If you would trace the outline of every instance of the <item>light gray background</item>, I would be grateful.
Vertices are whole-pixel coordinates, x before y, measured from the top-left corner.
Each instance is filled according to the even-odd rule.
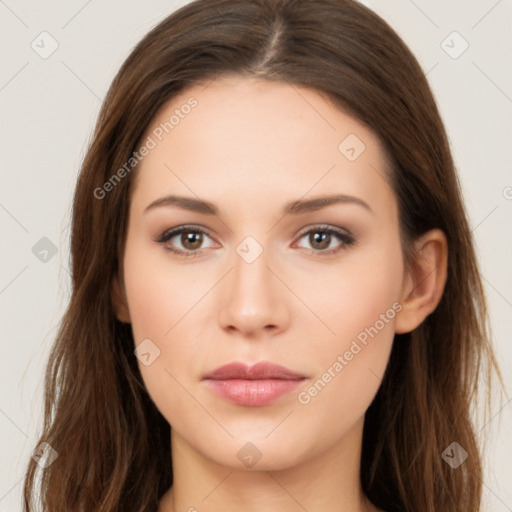
[[[0,297],[2,324],[0,422],[1,439],[0,512],[21,511],[21,490],[26,463],[34,448],[42,416],[43,370],[62,314],[69,298],[69,226],[72,195],[80,163],[84,155],[99,108],[112,78],[131,49],[150,28],[185,2],[76,0],[47,2],[0,0],[0,101],[1,108],[0,163],[1,167],[0,216],[2,235]],[[482,275],[488,296],[497,354],[505,375],[508,393],[512,387],[512,271],[511,217],[512,204],[511,145],[512,137],[511,0],[446,1],[442,0],[364,1],[393,26],[409,45],[425,71],[439,105],[459,172],[481,261]],[[481,426],[481,435],[489,434],[484,482],[486,510],[497,512],[512,511],[512,473],[509,468],[512,451],[512,404],[507,397],[494,405],[492,421]],[[47,31],[58,43],[58,49],[45,60],[30,47],[42,31]],[[45,236],[57,246],[57,254],[44,263],[31,251],[34,245]],[[456,30],[470,46],[457,58],[450,57],[462,49],[463,41],[449,35]]]

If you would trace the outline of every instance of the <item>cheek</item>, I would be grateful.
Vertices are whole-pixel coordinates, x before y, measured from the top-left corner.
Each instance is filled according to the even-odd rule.
[[[346,262],[346,266],[340,266],[338,274],[331,270],[324,275],[317,275],[310,296],[312,307],[328,329],[318,323],[315,317],[311,319],[309,332],[313,333],[311,326],[315,323],[322,333],[321,339],[307,349],[308,357],[315,362],[315,375],[310,386],[298,398],[299,403],[315,409],[326,420],[334,415],[354,419],[362,415],[371,402],[379,387],[386,368],[394,337],[395,318],[402,307],[399,301],[403,271],[400,246],[397,242],[396,246],[381,246],[380,250],[357,253],[357,258]],[[331,407],[336,402],[337,408]]]
[[[144,338],[153,338],[161,343],[173,336],[175,327],[189,310],[200,301],[201,297],[208,289],[209,283],[202,284],[198,276],[184,270],[182,266],[171,263],[164,250],[160,248],[148,250],[143,243],[139,244],[135,243],[127,243],[124,264],[124,270],[125,284],[135,342],[139,343]]]
[[[341,349],[346,342],[355,338],[367,328],[377,325],[377,329],[384,332],[386,336],[393,333],[393,329],[397,306],[393,307],[401,295],[403,273],[402,254],[398,243],[378,244],[357,252],[347,253],[346,258],[340,265],[326,266],[320,271],[315,272],[314,278],[304,280],[300,289],[303,297],[308,297],[308,301],[317,316],[325,324],[322,328],[323,338],[334,349]],[[310,323],[318,322],[313,315],[309,315]]]
[[[184,266],[170,262],[163,250],[151,251],[142,243],[131,242],[129,238],[126,247],[124,265],[124,279],[135,346],[149,347],[151,364],[146,365],[139,359],[138,364],[145,384],[157,407],[169,403],[179,403],[185,394],[179,384],[197,373],[197,354],[201,340],[198,334],[202,327],[201,321],[196,321],[201,307],[201,301],[205,301],[215,279],[208,270],[200,271],[187,270]]]

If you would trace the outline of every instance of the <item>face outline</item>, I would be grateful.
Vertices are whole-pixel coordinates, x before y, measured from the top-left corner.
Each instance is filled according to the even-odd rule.
[[[323,453],[347,450],[347,441],[360,435],[364,414],[377,391],[386,367],[408,283],[402,254],[396,198],[386,179],[385,160],[378,140],[372,132],[310,89],[253,79],[223,77],[205,86],[193,86],[168,102],[153,119],[141,141],[150,136],[158,142],[141,161],[134,184],[123,263],[122,300],[115,305],[119,320],[131,322],[136,346],[148,338],[160,354],[147,366],[138,361],[143,380],[153,401],[181,439],[205,457],[223,466],[245,468],[239,452],[252,443],[261,457],[254,469],[281,469],[297,465]],[[296,390],[262,407],[247,407],[231,403],[213,393],[201,377],[218,367],[236,360],[251,364],[269,360],[308,377]],[[205,230],[198,256],[184,258],[167,250],[168,245],[185,251],[180,234],[162,244],[155,240],[170,229],[184,226]],[[283,206],[291,201],[335,194],[359,198],[369,209],[351,200],[297,215],[283,215]],[[219,215],[208,215],[168,206],[145,209],[156,200],[171,194],[209,201],[217,206]],[[198,99],[196,107],[158,140],[154,132],[192,97]],[[332,235],[325,244],[311,240],[311,230],[325,234],[323,227],[351,233],[353,245]],[[330,255],[313,254],[314,246],[320,254],[326,247],[341,249]],[[253,256],[263,250],[250,264],[242,255],[245,249]]]

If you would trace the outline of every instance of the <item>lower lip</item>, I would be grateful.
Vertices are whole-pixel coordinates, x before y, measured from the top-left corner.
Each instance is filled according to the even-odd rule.
[[[206,382],[212,391],[229,401],[236,404],[246,406],[263,406],[268,404],[289,393],[298,387],[304,380],[265,379],[257,380],[236,379],[220,380],[207,379]]]

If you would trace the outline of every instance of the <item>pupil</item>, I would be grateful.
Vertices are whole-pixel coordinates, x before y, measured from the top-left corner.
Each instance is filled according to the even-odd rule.
[[[183,245],[191,249],[194,249],[201,245],[202,234],[200,233],[191,232],[187,232],[182,234],[185,236],[185,241],[182,240]]]
[[[330,235],[328,233],[322,232],[315,232],[317,233],[313,233],[313,244],[318,243],[321,245],[320,249],[322,249],[328,247],[329,243],[325,244],[325,240],[327,240]],[[322,245],[322,241],[324,242]]]

